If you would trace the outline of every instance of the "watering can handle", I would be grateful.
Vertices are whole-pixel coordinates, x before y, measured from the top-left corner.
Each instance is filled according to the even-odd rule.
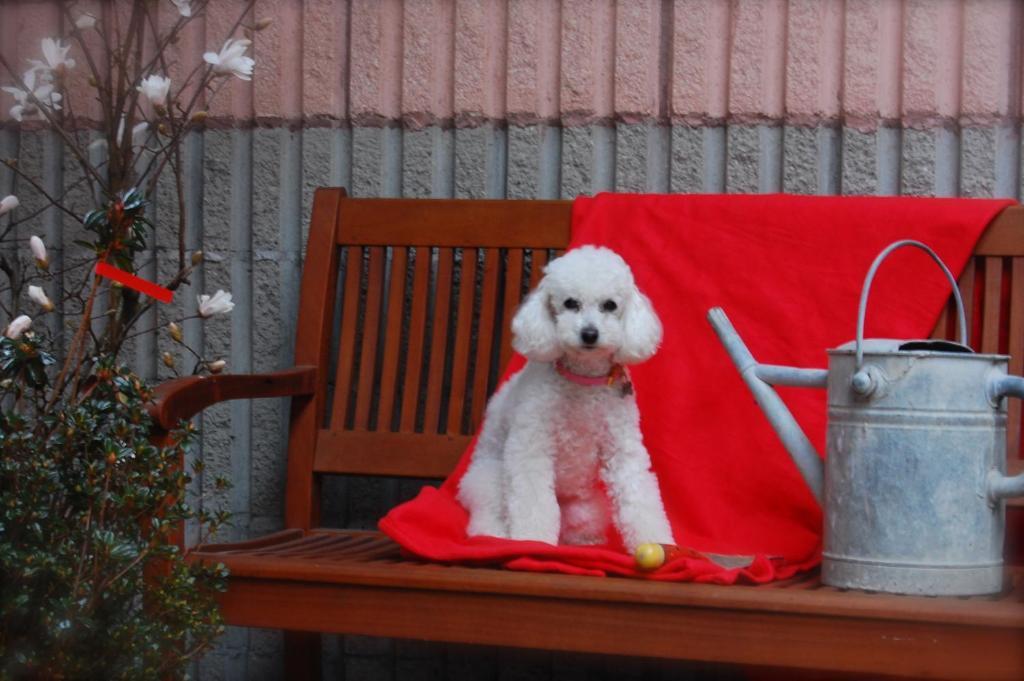
[[[995,504],[1000,500],[1016,497],[1024,497],[1024,473],[1013,476],[1007,476],[997,470],[993,470],[989,473],[988,486],[988,492],[990,503]],[[1000,373],[992,376],[989,382],[989,397],[995,407],[1002,398],[1009,397],[1024,399],[1024,378]]]
[[[893,251],[903,246],[914,246],[926,252],[942,269],[952,286],[957,307],[958,321],[960,332],[960,344],[968,346],[968,332],[964,307],[956,279],[952,273],[933,250],[923,243],[915,240],[901,240],[891,244],[877,256],[868,271],[861,293],[858,310],[856,342],[856,367],[858,371],[863,367],[863,342],[866,311],[871,284],[878,269],[887,256]]]

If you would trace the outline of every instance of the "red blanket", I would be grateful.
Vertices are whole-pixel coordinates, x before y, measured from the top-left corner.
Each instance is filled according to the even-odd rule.
[[[631,369],[641,413],[642,428],[677,542],[703,552],[757,555],[749,567],[728,569],[699,558],[680,556],[647,576],[658,579],[729,583],[739,580],[761,582],[787,577],[820,561],[822,518],[819,508],[744,385],[704,317],[710,306],[722,306],[759,362],[806,367],[826,367],[825,350],[854,338],[858,295],[866,272],[877,252],[895,239],[914,238],[931,245],[955,273],[960,273],[984,227],[1008,201],[844,197],[830,198],[777,195],[601,195],[574,203],[572,246],[599,244],[615,249],[632,267],[639,287],[649,295],[664,324],[664,343],[655,358]],[[502,563],[508,568],[572,573],[639,575],[632,558],[616,546],[574,547],[466,536],[467,513],[453,497],[469,455],[440,489],[425,487],[417,498],[390,511],[379,527],[414,555],[441,561]],[[869,337],[926,338],[950,292],[948,282],[928,257],[915,249],[900,249],[886,261],[873,288],[866,333]],[[824,451],[825,390],[788,388],[780,392],[811,440]],[[517,357],[508,373],[523,365]]]

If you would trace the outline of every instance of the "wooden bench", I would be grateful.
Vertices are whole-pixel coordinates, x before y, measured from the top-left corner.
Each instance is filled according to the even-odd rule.
[[[507,321],[527,288],[538,280],[541,266],[569,243],[570,201],[351,199],[341,189],[321,189],[315,194],[298,318],[295,368],[264,376],[221,376],[180,379],[161,386],[153,414],[164,429],[220,400],[292,395],[284,531],[250,541],[202,546],[190,552],[191,560],[223,561],[231,571],[230,586],[220,601],[228,624],[285,629],[288,678],[318,675],[319,635],[302,632],[325,632],[795,668],[933,678],[1024,679],[1024,595],[1019,587],[992,598],[940,599],[842,592],[821,585],[815,572],[765,586],[715,586],[513,572],[500,569],[429,564],[401,557],[398,547],[378,532],[319,528],[320,481],[325,474],[442,478],[452,469],[481,418],[485,402],[510,351]],[[969,311],[980,327],[980,351],[997,350],[1001,318],[1008,317],[1012,371],[1020,373],[1024,356],[1024,208],[1005,210],[988,229],[961,281]],[[1010,439],[1015,464],[1020,450],[1020,410],[1014,403]],[[935,334],[949,333],[944,319]]]

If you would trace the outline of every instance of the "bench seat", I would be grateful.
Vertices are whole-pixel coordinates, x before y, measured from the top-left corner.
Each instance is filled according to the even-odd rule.
[[[1019,679],[1024,662],[1024,573],[1011,572],[1005,592],[992,597],[938,598],[884,595],[842,591],[821,585],[816,570],[786,581],[754,586],[724,586],[517,572],[499,569],[426,563],[403,556],[398,546],[379,532],[355,530],[286,530],[253,541],[198,547],[189,558],[224,563],[231,572],[231,589],[221,599],[226,622],[294,630],[430,639],[439,641],[722,662],[934,678]]]

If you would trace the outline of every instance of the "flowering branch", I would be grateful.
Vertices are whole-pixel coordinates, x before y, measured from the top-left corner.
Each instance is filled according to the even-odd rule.
[[[18,120],[40,118],[54,131],[82,168],[82,178],[93,196],[101,197],[101,205],[87,214],[67,201],[67,190],[57,197],[11,159],[0,161],[47,203],[44,207],[19,220],[9,220],[0,238],[7,241],[16,226],[27,223],[51,205],[74,219],[96,238],[82,243],[92,255],[79,264],[49,273],[37,251],[46,247],[37,236],[30,243],[37,272],[48,277],[84,267],[81,281],[51,300],[42,286],[23,276],[19,259],[0,258],[0,272],[6,275],[16,306],[23,286],[28,284],[28,298],[45,313],[73,301],[81,306],[74,312],[78,324],[44,406],[51,406],[63,398],[69,385],[74,400],[84,369],[105,353],[115,355],[153,302],[118,287],[103,287],[91,273],[93,263],[107,260],[124,270],[137,271],[136,257],[154,237],[153,227],[144,216],[145,196],[154,193],[160,176],[168,169],[173,177],[177,205],[178,270],[165,287],[175,291],[201,263],[201,259],[186,260],[185,197],[181,146],[187,132],[202,126],[207,112],[198,110],[200,103],[216,96],[230,77],[250,81],[255,63],[247,54],[252,44],[250,37],[234,37],[255,5],[255,0],[246,2],[219,49],[206,51],[176,88],[171,76],[168,55],[189,22],[206,10],[209,1],[171,0],[179,13],[164,31],[158,26],[159,0],[132,3],[128,16],[113,10],[101,18],[75,11],[76,2],[61,3],[69,41],[48,37],[41,42],[41,59],[30,59],[28,71],[20,72],[0,54],[0,63],[13,82],[2,90],[15,99],[10,115]],[[86,147],[79,142],[74,105],[64,87],[79,62],[84,62],[101,111],[100,131],[103,136]],[[231,310],[230,294],[219,292],[200,301],[201,319]],[[100,333],[94,331],[92,310],[99,295],[109,296],[109,306],[99,318],[108,320]],[[265,20],[246,29],[255,33],[270,24]],[[148,58],[142,53],[146,37],[154,49]],[[93,30],[101,39],[98,46],[85,38]],[[200,365],[212,371],[223,366],[203,360]],[[103,149],[105,160],[90,161]],[[90,341],[97,352],[86,349]]]

